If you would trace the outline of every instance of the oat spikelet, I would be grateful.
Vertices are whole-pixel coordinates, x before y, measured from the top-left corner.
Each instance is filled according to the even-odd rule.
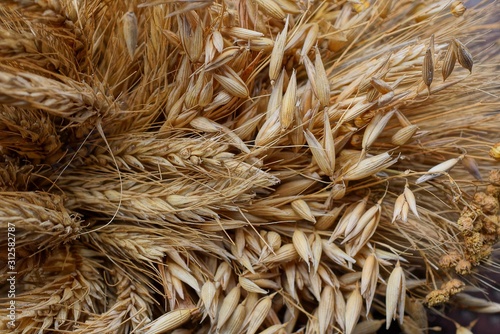
[[[123,32],[128,52],[131,59],[133,59],[137,45],[138,37],[138,28],[137,17],[133,11],[129,11],[122,16],[123,24]]]
[[[398,261],[395,267],[391,273],[387,282],[386,299],[386,329],[389,329],[392,320],[396,319],[397,315],[399,315],[399,323],[402,324],[403,322],[405,301],[406,291],[406,285],[405,278],[403,270]]]

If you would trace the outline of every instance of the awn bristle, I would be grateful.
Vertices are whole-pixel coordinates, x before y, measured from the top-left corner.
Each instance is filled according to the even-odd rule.
[[[8,228],[15,225],[15,270],[0,269],[1,284],[16,271],[15,326],[8,319],[9,299],[0,299],[0,329],[23,333],[61,332],[92,333],[293,333],[371,333],[397,325],[406,333],[426,333],[428,308],[452,302],[479,312],[499,312],[499,304],[464,293],[473,286],[482,286],[479,268],[499,268],[490,258],[500,235],[500,134],[500,78],[498,74],[500,32],[498,3],[485,1],[477,7],[466,8],[462,1],[314,1],[276,0],[139,1],[7,0],[0,7],[0,260],[7,264]]]

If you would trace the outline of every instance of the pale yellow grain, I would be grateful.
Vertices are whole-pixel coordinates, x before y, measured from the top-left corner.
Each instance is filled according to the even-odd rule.
[[[245,277],[241,276],[239,276],[238,280],[242,288],[248,292],[251,292],[259,294],[265,294],[268,292],[267,291],[261,288],[255,283],[251,280]]]
[[[393,144],[399,146],[403,145],[409,142],[409,141],[417,131],[419,129],[417,125],[410,124],[410,125],[404,127],[398,130],[391,138],[392,145]]]
[[[130,12],[125,13],[122,18],[123,22],[123,32],[128,52],[131,59],[133,59],[137,45],[138,37],[138,28],[137,17],[133,11],[128,11]]]
[[[292,209],[301,217],[306,220],[315,223],[316,221],[315,217],[314,217],[308,204],[304,200],[300,199],[297,200],[293,201],[292,200],[291,205]]]
[[[362,305],[362,297],[359,291],[359,286],[357,286],[348,298],[346,303],[345,320],[345,334],[351,334],[355,326],[358,322],[361,313]]]
[[[260,300],[252,311],[249,316],[249,320],[246,334],[255,334],[268,315],[272,305],[272,296],[266,296]]]
[[[229,318],[230,318],[239,302],[241,291],[240,285],[237,285],[225,296],[218,313],[217,325],[216,327],[219,331]]]
[[[296,72],[294,69],[289,80],[287,89],[283,97],[280,112],[280,121],[282,130],[288,129],[293,122],[294,118],[295,110],[297,99],[297,87]]]
[[[396,319],[396,318],[399,313],[399,321],[401,325],[404,315],[405,300],[406,292],[406,287],[405,278],[403,270],[398,260],[395,268],[393,270],[390,275],[387,283],[386,296],[386,329],[389,329],[392,320]]]
[[[295,248],[300,257],[305,261],[308,267],[309,269],[310,267],[310,259],[312,259],[312,253],[308,239],[305,233],[300,229],[295,229],[292,240]]]
[[[453,71],[456,63],[456,57],[457,47],[456,43],[452,42],[453,43],[450,43],[448,47],[443,60],[442,69],[442,73],[443,81],[445,81]]]
[[[196,309],[177,309],[179,310],[174,310],[167,313],[154,320],[154,321],[147,325],[147,329],[144,334],[158,334],[167,332],[176,328],[180,326],[189,320],[191,316],[191,313]]]
[[[322,172],[328,176],[332,176],[334,171],[333,167],[330,163],[327,155],[325,150],[321,144],[311,132],[307,128],[304,133],[306,140],[316,163]]]
[[[465,45],[461,43],[458,39],[454,38],[453,41],[455,43],[456,47],[456,55],[457,59],[461,66],[467,69],[471,73],[472,73],[473,61],[472,55]]]
[[[282,31],[278,34],[277,38],[271,53],[269,67],[269,77],[272,84],[276,80],[281,70],[284,54],[287,37],[288,23],[288,18]],[[266,2],[266,0],[260,0]]]

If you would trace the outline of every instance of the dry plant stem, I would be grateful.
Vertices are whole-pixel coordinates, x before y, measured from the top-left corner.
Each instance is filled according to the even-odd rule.
[[[498,312],[498,305],[466,295],[469,282],[481,282],[474,270],[488,263],[492,250],[500,236],[498,151],[499,97],[498,52],[488,44],[500,41],[498,3],[468,9],[459,1],[293,1],[289,0],[203,1],[27,1],[3,1],[0,13],[0,227],[16,225],[17,332],[139,333],[184,332],[217,333],[350,333],[373,332],[396,321],[404,332],[428,327],[425,308],[455,301],[484,312]],[[0,301],[0,330],[10,330],[6,315],[8,300]],[[6,234],[0,235],[0,247],[7,247]],[[0,279],[9,275],[2,267]]]

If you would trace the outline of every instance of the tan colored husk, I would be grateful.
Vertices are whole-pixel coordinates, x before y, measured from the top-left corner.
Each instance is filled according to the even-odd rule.
[[[157,319],[146,327],[147,330],[146,333],[151,334],[155,334],[164,333],[176,328],[186,322],[190,317],[194,309],[180,309],[172,311],[165,314]]]
[[[498,55],[493,46],[499,39],[498,4],[464,10],[462,2],[354,1],[136,1],[7,0],[0,9],[0,228],[0,247],[7,250],[15,239],[15,265],[6,251],[0,257],[16,274],[16,331],[28,334],[46,332],[105,333],[189,332],[206,333],[371,333],[397,316],[407,332],[429,327],[426,308],[448,302],[481,312],[499,312],[498,303],[467,295],[474,285],[485,288],[484,277],[475,274],[484,267],[498,265],[489,258],[498,239],[499,145]],[[10,331],[7,298],[0,300],[0,331]],[[0,273],[2,283],[13,275],[5,270]],[[435,70],[443,74],[443,81],[435,79]]]

